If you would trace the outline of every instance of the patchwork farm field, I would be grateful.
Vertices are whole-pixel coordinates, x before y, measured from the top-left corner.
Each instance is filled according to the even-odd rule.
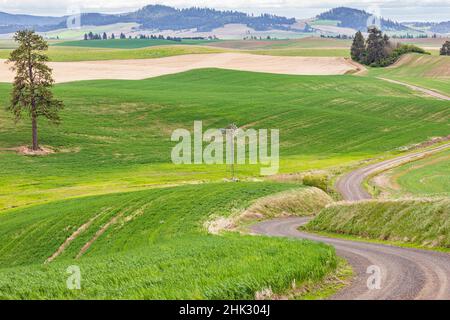
[[[349,40],[343,40],[312,38],[305,38],[297,40],[243,40],[239,41],[231,40],[227,41],[219,40],[185,40],[178,42],[166,40],[128,39],[77,41],[53,41],[48,52],[51,61],[59,62],[70,61],[89,61],[108,60],[141,59],[157,58],[184,54],[197,53],[238,52],[257,54],[281,56],[301,56],[348,57],[350,44]],[[0,41],[0,59],[7,59],[14,46],[13,41]]]
[[[340,166],[388,152],[395,153],[397,148],[447,134],[450,114],[447,102],[412,96],[409,89],[375,79],[350,76],[291,76],[206,69],[139,81],[94,81],[56,85],[55,94],[66,102],[66,107],[62,113],[62,124],[58,127],[48,125],[45,121],[39,122],[42,129],[40,143],[55,148],[59,152],[45,157],[23,157],[10,148],[29,144],[29,123],[21,122],[16,125],[3,107],[0,112],[1,131],[0,136],[0,162],[4,172],[0,179],[1,190],[0,205],[2,209],[76,196],[113,192],[189,182],[214,181],[229,177],[226,167],[205,165],[177,166],[171,164],[170,155],[174,143],[169,140],[174,129],[183,128],[191,130],[195,120],[203,119],[204,129],[224,127],[233,122],[244,127],[280,129],[281,141],[280,151],[281,157],[280,172],[285,173]],[[259,167],[242,165],[237,168],[240,178],[258,176]],[[4,83],[0,88],[1,104],[6,107],[10,86]]]
[[[180,45],[159,46],[131,49],[120,49],[97,47],[86,48],[73,46],[74,47],[52,46],[49,48],[48,55],[51,61],[57,62],[78,61],[94,61],[115,60],[138,59],[149,59],[183,55],[190,54],[195,54],[216,53],[223,52],[223,50],[211,47],[202,46]],[[7,59],[11,51],[10,49],[0,49],[0,59]]]
[[[287,40],[239,40],[219,41],[208,44],[211,46],[231,49],[248,50],[258,50],[281,49],[329,49],[334,48],[349,49],[351,45],[351,40],[344,40],[327,38],[305,37],[306,38]]]
[[[217,184],[152,190],[64,201],[12,212],[0,216],[1,243],[0,252],[0,298],[5,299],[68,299],[103,299],[107,298],[158,299],[253,299],[257,291],[270,287],[276,293],[285,293],[294,278],[300,284],[306,281],[316,282],[336,268],[337,261],[332,248],[326,245],[310,242],[247,236],[231,233],[220,236],[208,235],[203,225],[208,220],[242,211],[258,198],[296,187],[288,184],[246,183],[239,184],[223,183]],[[83,270],[83,290],[70,291],[65,287],[66,269],[75,263]],[[81,224],[87,224],[86,229],[76,234],[77,230]],[[50,264],[42,265],[50,256],[53,260]],[[74,234],[71,242],[64,241]],[[99,230],[105,231],[102,235],[98,235]]]
[[[12,85],[0,82],[0,299],[255,299],[260,292],[283,297],[291,295],[294,280],[296,286],[322,284],[330,275],[335,278],[339,268],[335,250],[330,246],[316,242],[245,235],[247,223],[287,215],[319,215],[309,226],[310,230],[342,233],[371,238],[392,240],[405,239],[413,232],[415,237],[404,242],[448,247],[448,200],[396,200],[324,207],[337,199],[338,195],[302,185],[295,175],[310,174],[312,178],[303,182],[330,192],[332,181],[314,181],[315,175],[335,176],[371,160],[399,155],[407,147],[438,137],[448,136],[450,127],[449,102],[418,94],[407,87],[378,79],[385,77],[449,93],[446,58],[408,55],[392,68],[370,69],[365,75],[301,76],[213,69],[200,69],[142,80],[105,80],[72,82],[54,85],[55,96],[65,102],[59,127],[39,120],[39,143],[55,152],[44,156],[25,156],[19,152],[21,147],[29,145],[32,131],[29,121],[14,122],[7,109]],[[59,42],[49,48],[51,61],[72,61],[146,59],[198,53],[219,53],[231,51],[257,55],[348,57],[350,40],[306,39],[297,40],[189,42],[168,46],[159,41],[132,40]],[[240,182],[230,183],[230,168],[225,165],[176,165],[171,162],[172,132],[177,129],[193,130],[193,122],[203,121],[203,130],[226,127],[232,122],[244,129],[280,129],[280,174],[266,179],[260,175],[261,165],[235,165],[235,172]],[[395,196],[448,197],[449,152],[443,152],[425,159],[402,166],[390,172],[400,190]],[[77,265],[83,272],[83,290],[66,289],[67,267]],[[0,41],[0,58],[7,58],[11,50],[10,43]],[[401,229],[388,218],[402,219],[405,212],[411,213]]]
[[[159,46],[186,45],[197,45],[213,43],[217,41],[211,40],[188,40],[176,41],[160,39],[110,39],[106,40],[90,40],[66,41],[54,44],[54,46],[75,47],[100,48],[132,49]]]

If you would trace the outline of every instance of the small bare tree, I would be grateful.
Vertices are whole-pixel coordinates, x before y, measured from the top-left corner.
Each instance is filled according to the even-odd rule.
[[[23,111],[28,112],[32,123],[32,150],[35,151],[39,150],[37,120],[39,116],[43,116],[53,123],[57,124],[61,121],[57,112],[64,107],[62,101],[55,99],[51,90],[54,83],[52,76],[52,71],[47,64],[49,60],[48,56],[44,53],[48,48],[48,44],[41,36],[30,30],[17,31],[13,38],[20,46],[11,53],[8,63],[13,63],[12,69],[16,74],[14,80],[11,98],[11,102],[8,108],[15,116],[16,122],[20,119]]]

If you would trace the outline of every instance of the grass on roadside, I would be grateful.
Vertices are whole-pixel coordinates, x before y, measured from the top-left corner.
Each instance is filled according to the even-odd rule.
[[[305,226],[305,230],[357,236],[365,238],[407,243],[425,247],[439,247],[450,248],[450,198],[440,199],[410,199],[388,200],[374,200],[356,203],[339,203],[331,205],[321,211],[319,215]]]

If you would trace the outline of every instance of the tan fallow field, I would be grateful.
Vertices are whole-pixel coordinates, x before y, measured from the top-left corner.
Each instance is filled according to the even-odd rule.
[[[207,68],[218,68],[247,71],[297,75],[335,75],[358,72],[360,67],[346,59],[339,57],[294,57],[268,56],[238,53],[219,53],[217,54],[195,54],[152,59],[75,62],[54,62],[48,63],[54,72],[54,77],[57,83],[85,80],[110,79],[118,79],[137,80],[182,72],[194,69]],[[13,82],[13,73],[5,60],[0,60],[0,82]]]

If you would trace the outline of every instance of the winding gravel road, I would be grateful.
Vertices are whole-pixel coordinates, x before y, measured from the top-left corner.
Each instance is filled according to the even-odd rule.
[[[311,218],[284,218],[281,219],[263,222],[253,226],[250,230],[256,234],[271,236],[297,238],[323,242],[334,246],[338,255],[346,259],[354,269],[355,277],[351,284],[336,294],[332,299],[343,300],[405,300],[419,299],[450,300],[450,254],[423,250],[404,248],[378,244],[324,237],[300,232],[296,228],[306,223]],[[367,282],[373,274],[366,273],[371,266],[380,267],[380,289],[369,289]]]
[[[400,165],[411,161],[419,159],[430,154],[435,153],[450,148],[450,143],[440,146],[402,156],[392,159],[370,165],[356,170],[337,180],[336,187],[340,194],[343,196],[344,200],[353,201],[366,200],[371,198],[371,195],[367,192],[363,186],[363,181],[370,176],[374,174]]]
[[[439,300],[450,300],[450,254],[432,251],[397,247],[387,245],[319,236],[298,231],[298,227],[307,223],[312,218],[283,218],[264,222],[251,226],[251,233],[269,236],[297,238],[323,242],[334,246],[338,255],[346,259],[350,263],[356,275],[351,284],[332,297],[332,299],[345,300],[363,299],[368,300],[410,300],[414,299]],[[391,159],[356,170],[346,175],[337,182],[337,188],[346,200],[353,201],[370,199],[370,195],[364,190],[362,183],[366,177],[372,174],[422,157],[428,154],[440,151],[450,147],[450,143],[441,146]],[[376,275],[380,276],[380,288],[367,285],[369,280],[373,280]],[[373,274],[374,270],[381,273]]]

